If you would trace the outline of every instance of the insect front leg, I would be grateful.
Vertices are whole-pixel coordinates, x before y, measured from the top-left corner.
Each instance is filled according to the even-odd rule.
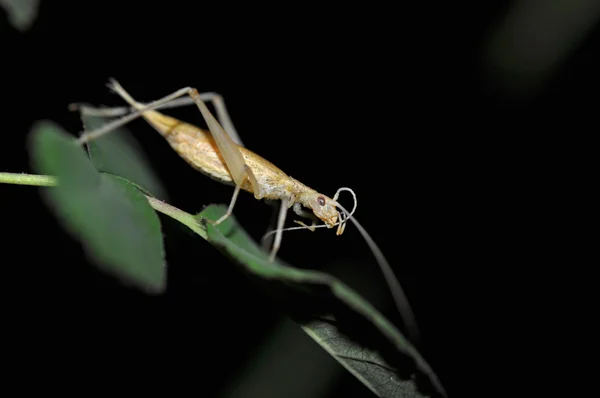
[[[311,232],[315,232],[315,226],[317,225],[318,221],[317,217],[311,212],[305,211],[302,207],[300,203],[297,202],[293,204],[293,209],[296,214],[301,217],[311,220],[312,223],[311,226],[308,226],[302,222],[297,220],[294,220],[294,222],[304,227],[308,228]]]
[[[272,247],[274,235],[270,232],[276,230],[277,226],[278,217],[279,211],[279,206],[280,204],[275,201],[266,200],[265,203],[266,204],[273,207],[271,218],[269,222],[269,225],[264,235],[264,237],[261,241],[261,245],[264,250],[267,251]]]
[[[271,262],[273,262],[279,249],[281,245],[283,230],[288,209],[289,199],[284,197],[281,201],[277,225],[277,229],[273,246],[270,253],[269,260]]]

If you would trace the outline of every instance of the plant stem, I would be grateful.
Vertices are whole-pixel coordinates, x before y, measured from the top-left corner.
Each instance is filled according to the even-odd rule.
[[[0,183],[23,185],[37,186],[52,187],[57,185],[57,181],[56,177],[43,175],[35,175],[20,173],[10,173],[0,172]]]
[[[203,238],[207,240],[207,235],[206,231],[195,216],[150,196],[146,196],[148,202],[155,210],[168,216],[185,225]],[[53,187],[57,185],[57,178],[53,176],[43,175],[37,175],[21,173],[10,173],[0,172],[0,183],[35,186],[46,187]]]
[[[202,227],[197,218],[193,215],[183,211],[171,205],[152,197],[146,196],[150,205],[156,210],[176,220],[190,228],[193,231],[205,239],[207,239],[207,234],[206,230]]]

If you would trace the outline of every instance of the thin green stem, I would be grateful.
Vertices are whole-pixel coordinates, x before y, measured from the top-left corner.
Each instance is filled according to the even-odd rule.
[[[179,209],[171,205],[149,196],[146,196],[150,205],[156,210],[176,220],[190,228],[193,231],[205,239],[207,239],[207,234],[206,229],[202,227],[197,218],[193,215]]]
[[[57,185],[57,181],[56,177],[44,175],[34,175],[22,173],[10,173],[0,172],[0,183],[14,184],[19,185],[26,185],[35,186],[52,187]]]
[[[207,235],[206,231],[195,216],[150,196],[146,196],[149,203],[155,210],[168,216],[185,225],[203,238],[207,240]],[[2,172],[0,175],[0,183],[47,187],[53,187],[57,185],[57,178],[53,176],[43,175],[37,175],[21,173],[8,173]]]

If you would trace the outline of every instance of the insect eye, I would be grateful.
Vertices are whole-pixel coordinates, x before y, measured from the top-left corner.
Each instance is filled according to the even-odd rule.
[[[324,197],[323,196],[319,196],[317,199],[317,201],[320,206],[324,206],[326,202]]]

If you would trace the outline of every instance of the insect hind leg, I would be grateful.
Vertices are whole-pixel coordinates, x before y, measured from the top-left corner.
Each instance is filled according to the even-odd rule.
[[[207,92],[203,93],[199,93],[199,97],[202,101],[211,103],[214,107],[217,119],[223,128],[237,145],[244,146],[242,141],[229,115],[223,96],[215,92]],[[94,107],[86,104],[72,103],[68,108],[72,111],[79,111],[82,116],[111,117],[125,116],[138,110],[132,106],[112,107]],[[178,108],[197,104],[192,97],[188,96],[172,99],[157,106],[152,108],[154,110]],[[152,103],[141,103],[142,105],[146,106]]]
[[[115,80],[111,79],[109,87],[132,107],[136,109],[134,112],[107,124],[96,130],[82,134],[78,142],[83,143],[107,133],[125,124],[149,111],[159,107],[185,95],[189,95],[192,101],[196,104],[202,115],[228,168],[236,187],[226,214],[211,224],[218,225],[231,215],[240,190],[246,179],[250,182],[255,198],[262,199],[265,195],[261,184],[246,163],[238,146],[214,117],[205,104],[197,90],[191,87],[185,87],[165,97],[146,105],[139,103]],[[273,257],[279,246],[281,239],[281,231],[275,241],[274,249],[272,253]],[[284,213],[280,225],[286,219]]]
[[[181,89],[149,104],[143,105],[135,102],[116,81],[112,80],[111,83],[111,88],[119,93],[125,100],[133,102],[131,105],[135,107],[136,111],[107,123],[97,129],[90,131],[84,131],[78,139],[78,143],[82,144],[90,141],[108,133],[142,116],[144,112],[155,109],[160,106],[184,95],[189,94],[191,87],[186,87]]]

